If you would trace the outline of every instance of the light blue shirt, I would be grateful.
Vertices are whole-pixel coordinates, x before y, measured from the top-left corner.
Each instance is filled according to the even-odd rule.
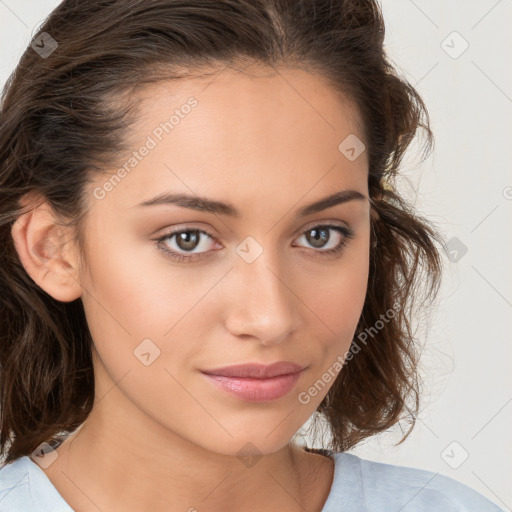
[[[333,483],[322,512],[423,512],[427,511],[444,512],[505,512],[492,502],[471,488],[447,476],[424,470],[370,461],[348,453],[337,453],[327,452],[335,459],[335,469]],[[0,469],[0,512],[73,512],[72,508],[67,504],[40,467],[28,456],[24,456]]]

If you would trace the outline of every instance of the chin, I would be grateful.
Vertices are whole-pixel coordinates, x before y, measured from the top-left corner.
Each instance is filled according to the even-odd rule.
[[[259,457],[277,452],[286,446],[290,441],[293,436],[277,438],[272,436],[268,436],[266,431],[256,435],[241,435],[215,440],[209,439],[210,442],[202,446],[208,450],[222,455],[238,457],[243,460],[247,457],[255,459]]]

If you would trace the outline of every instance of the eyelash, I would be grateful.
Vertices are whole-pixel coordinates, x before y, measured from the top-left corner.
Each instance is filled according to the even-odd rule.
[[[204,253],[189,255],[170,250],[164,242],[170,239],[175,235],[178,234],[194,232],[206,235],[209,239],[214,239],[213,235],[203,230],[195,229],[180,228],[165,235],[155,240],[157,247],[164,252],[177,261],[182,262],[188,262],[199,259],[204,258]],[[347,227],[329,224],[321,224],[310,228],[303,232],[301,236],[316,229],[323,229],[328,228],[336,231],[343,235],[341,242],[334,248],[326,250],[313,250],[316,256],[324,257],[323,256],[340,254],[348,243],[354,238],[354,231]]]

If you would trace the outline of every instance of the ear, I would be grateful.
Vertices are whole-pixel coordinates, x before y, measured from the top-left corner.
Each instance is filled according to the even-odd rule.
[[[21,262],[28,274],[37,285],[55,299],[62,302],[70,302],[81,296],[83,291],[79,281],[78,250],[73,244],[71,229],[61,226],[48,203],[39,197],[39,204],[20,216],[13,225],[11,231],[15,247]],[[29,204],[33,206],[36,202],[32,193],[21,198],[21,204],[25,206]]]

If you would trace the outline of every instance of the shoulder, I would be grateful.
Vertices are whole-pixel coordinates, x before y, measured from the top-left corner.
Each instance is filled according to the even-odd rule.
[[[0,512],[54,512],[73,511],[63,500],[42,469],[27,456],[23,456],[11,463],[3,465],[0,469]]]
[[[362,510],[370,512],[397,510],[404,512],[424,512],[434,510],[438,512],[504,512],[497,505],[470,487],[454,479],[441,474],[425,470],[371,461],[349,453],[333,453],[336,464],[332,492],[341,496],[350,496],[354,506],[353,510]]]
[[[28,511],[36,508],[30,492],[30,475],[24,458],[20,458],[13,462],[5,465],[0,468],[0,512],[11,510]]]

